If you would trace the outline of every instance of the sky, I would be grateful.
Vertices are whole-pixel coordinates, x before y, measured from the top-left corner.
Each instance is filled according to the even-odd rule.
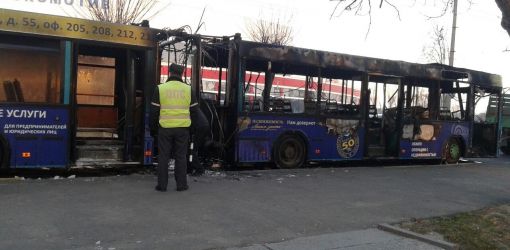
[[[439,14],[443,0],[395,0],[390,2],[395,3],[400,15],[389,5],[385,5],[380,9],[374,5],[371,26],[368,15],[357,15],[347,12],[331,17],[336,1],[322,0],[159,0],[156,8],[164,8],[157,13],[150,13],[151,27],[162,28],[177,28],[187,24],[196,29],[203,10],[205,9],[203,20],[205,24],[198,33],[213,35],[232,35],[239,32],[246,38],[246,25],[258,19],[273,20],[277,18],[287,21],[294,31],[293,46],[357,55],[423,63],[428,63],[423,52],[424,47],[429,46],[432,38],[432,30],[434,25],[444,26],[450,32],[452,23],[452,14],[448,13],[440,18],[431,19],[427,17]],[[504,86],[510,87],[510,52],[502,52],[510,47],[510,36],[501,28],[500,21],[501,13],[493,0],[472,0],[472,5],[466,0],[459,0],[455,57],[454,66],[463,67],[502,75]],[[72,10],[63,4],[59,7],[48,0],[0,0],[0,8],[37,12],[50,14],[75,16]],[[74,0],[75,4],[79,9],[79,0]]]

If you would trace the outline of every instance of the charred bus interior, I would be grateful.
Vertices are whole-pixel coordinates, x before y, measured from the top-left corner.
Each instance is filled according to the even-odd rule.
[[[203,37],[196,35],[179,35],[166,33],[172,42],[192,41],[191,82],[203,100],[201,106],[209,118],[214,138],[224,146],[224,159],[233,164],[248,164],[271,161],[282,167],[292,167],[301,166],[311,160],[324,160],[382,158],[402,159],[427,158],[436,158],[455,163],[462,156],[497,156],[498,119],[488,120],[479,111],[487,107],[489,98],[500,100],[501,92],[501,80],[499,76],[477,71],[436,64],[419,64],[349,55],[284,46],[271,45],[241,40],[239,35],[231,37]],[[341,136],[346,133],[346,127],[360,129],[359,142],[348,142],[342,151],[342,145],[336,145],[339,156],[320,146],[321,135],[290,129],[274,124],[263,129],[276,129],[279,133],[266,133],[277,138],[265,139],[262,132],[257,138],[242,135],[253,119],[263,119],[264,117],[279,120],[314,119],[330,134]],[[431,145],[431,152],[422,152],[413,145]],[[215,73],[204,78],[206,70],[214,69]]]
[[[148,86],[153,86],[149,79],[154,79],[155,63],[154,53],[143,49],[135,49],[116,46],[100,45],[85,42],[76,44],[77,60],[75,64],[76,70],[76,86],[73,90],[75,111],[75,141],[76,149],[74,157],[78,164],[86,164],[100,160],[113,164],[131,162],[139,163],[143,157],[144,123],[146,92],[152,92]]]

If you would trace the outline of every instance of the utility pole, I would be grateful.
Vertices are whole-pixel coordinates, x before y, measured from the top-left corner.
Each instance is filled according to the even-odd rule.
[[[449,65],[452,66],[453,66],[454,62],[455,44],[456,33],[457,25],[457,8],[458,0],[454,0],[453,13],[452,33],[451,38],[451,42],[449,58]]]
[[[455,42],[457,25],[457,12],[458,0],[453,0],[453,17],[452,30],[451,41],[449,57],[449,65],[452,66],[454,65]],[[451,103],[451,97],[448,95],[444,95],[442,99],[442,107],[446,107],[446,108],[450,109]]]

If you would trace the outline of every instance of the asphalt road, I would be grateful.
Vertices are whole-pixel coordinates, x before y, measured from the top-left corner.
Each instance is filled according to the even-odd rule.
[[[196,179],[190,178],[190,190],[183,192],[169,191],[165,193],[154,192],[155,177],[149,174],[138,174],[104,177],[84,177],[72,179],[0,179],[0,249],[202,249],[238,247],[271,242],[278,242],[301,237],[366,229],[381,223],[391,223],[411,218],[421,218],[472,210],[491,205],[510,202],[510,158],[488,159],[481,163],[440,166],[363,167],[321,168],[293,170],[264,170],[221,173],[212,173]],[[172,179],[169,187],[175,185]]]

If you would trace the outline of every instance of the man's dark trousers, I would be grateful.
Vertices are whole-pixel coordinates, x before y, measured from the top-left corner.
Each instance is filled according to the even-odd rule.
[[[186,174],[187,163],[186,158],[189,145],[189,128],[161,128],[160,126],[158,136],[158,148],[159,152],[158,157],[158,186],[166,191],[168,182],[168,167],[170,156],[174,156],[175,162],[174,176],[177,185],[177,189],[181,189],[187,187],[187,178]]]

